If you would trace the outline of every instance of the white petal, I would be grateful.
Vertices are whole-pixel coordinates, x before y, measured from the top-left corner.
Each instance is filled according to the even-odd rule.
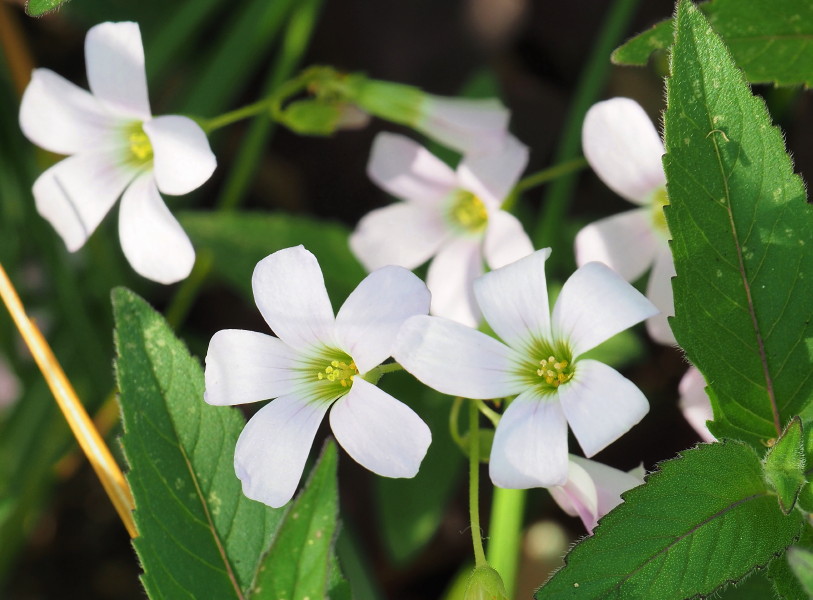
[[[608,217],[590,224],[579,231],[575,240],[576,261],[578,266],[595,261],[602,262],[617,272],[627,281],[632,282],[639,278],[651,265],[660,242],[652,228],[649,208],[639,208]]]
[[[120,120],[104,111],[100,103],[89,93],[49,70],[45,69],[35,69],[24,93],[20,107],[19,121],[21,129],[27,138],[44,149],[60,154],[72,154],[85,150],[98,149],[100,142],[107,145],[113,132]]]
[[[713,420],[713,413],[710,400],[705,390],[706,384],[704,377],[697,368],[691,366],[679,383],[679,391],[680,395],[679,406],[685,419],[705,442],[717,441],[706,425],[707,421]]]
[[[119,233],[123,251],[134,270],[144,277],[163,284],[170,284],[186,278],[191,271],[195,261],[195,252],[188,237],[180,225],[170,212],[159,193],[151,173],[147,173],[138,177],[127,189],[122,198],[119,216]]]
[[[330,423],[337,440],[353,459],[372,472],[385,477],[409,478],[415,476],[431,442],[431,433],[428,427],[413,410],[372,384],[360,378],[356,378],[349,393],[335,403],[330,413]]]
[[[643,203],[655,189],[666,184],[661,159],[664,153],[663,144],[649,117],[638,103],[628,98],[614,98],[593,105],[586,114],[582,131],[582,146],[589,164],[606,185],[618,194],[635,203]]]
[[[595,461],[576,456],[570,456],[572,463],[580,466],[590,477],[595,487],[597,494],[597,508],[596,519],[601,518],[622,502],[620,494],[643,483],[643,478],[603,464]]]
[[[294,351],[280,340],[271,336],[255,332],[242,330],[221,330],[214,334],[209,345],[205,361],[205,389],[204,400],[211,405],[233,405],[265,400],[292,393],[302,377],[294,370],[298,363]]]
[[[497,210],[489,215],[487,229],[485,233],[484,248],[484,254],[490,269],[497,269],[529,255],[534,251],[533,244],[518,219],[505,211]]]
[[[593,262],[582,266],[566,281],[554,306],[552,317],[552,327],[555,338],[567,341],[575,358],[616,334],[657,313],[657,308],[639,292],[603,263]]]
[[[641,391],[630,381],[610,367],[594,360],[581,360],[576,363],[574,378],[557,389],[563,411],[572,430],[586,456],[591,457],[624,434],[644,417],[649,409],[648,401]]]
[[[88,31],[85,42],[85,54],[88,82],[94,96],[115,112],[142,120],[148,120],[151,115],[148,97],[144,53],[140,30],[137,23],[129,22],[112,23],[108,22],[94,26]]]
[[[430,264],[427,275],[427,285],[432,295],[431,314],[451,319],[466,325],[477,326],[480,320],[480,314],[475,301],[472,287],[474,280],[482,274],[484,269],[480,241],[465,237],[459,237],[451,240],[440,249]]]
[[[475,281],[474,290],[477,301],[488,323],[504,342],[513,348],[520,349],[533,339],[550,339],[550,313],[545,272],[545,262],[552,251],[547,248],[535,252],[529,256],[499,269],[492,271]]]
[[[457,175],[461,188],[469,191],[480,198],[489,208],[498,209],[506,197],[516,184],[528,161],[528,148],[513,136],[507,135],[499,146],[491,148],[487,151],[466,156],[457,168]]]
[[[45,171],[34,183],[33,192],[38,212],[52,224],[64,241],[69,251],[74,252],[83,245],[119,197],[135,175],[134,171],[117,165],[108,152],[92,152],[68,157]]]
[[[326,344],[331,347],[335,342],[333,335],[335,319],[320,267],[314,255],[300,245],[275,252],[259,262],[255,268],[252,280],[255,301],[263,317],[278,337],[287,344],[297,349]]]
[[[502,398],[521,392],[524,386],[520,380],[511,373],[515,363],[510,349],[490,336],[453,321],[437,317],[417,316],[409,319],[402,327],[396,339],[393,356],[408,372],[427,385],[445,394],[477,399]]]
[[[420,265],[430,258],[450,235],[450,231],[440,212],[418,204],[404,202],[371,211],[361,219],[349,240],[351,250],[369,272],[386,265],[398,265],[411,269]]]
[[[551,396],[542,398],[532,390],[519,395],[505,411],[496,429],[490,458],[489,469],[492,482],[498,487],[517,489],[562,485],[566,482],[568,473],[567,434],[567,425],[559,403]]]
[[[341,348],[351,356],[362,375],[391,356],[394,340],[400,328],[409,317],[420,314],[429,314],[430,294],[425,284],[415,275],[402,267],[388,266],[377,270],[366,277],[349,296],[337,314],[335,325],[336,338]]]
[[[567,482],[562,486],[549,487],[549,491],[556,502],[569,516],[580,516],[587,530],[592,531],[598,518],[598,494],[596,486],[587,471],[574,461],[575,456],[569,455]]]
[[[171,115],[153,118],[143,124],[143,128],[150,140],[154,156],[153,165],[156,182],[160,192],[171,195],[180,195],[185,194],[199,187],[210,178],[216,167],[216,159],[210,148],[205,132],[197,123],[186,117]]]
[[[650,274],[647,289],[647,297],[661,312],[647,320],[646,325],[649,334],[656,342],[667,345],[678,345],[668,321],[668,316],[674,316],[674,300],[671,279],[676,273],[672,256],[668,246],[662,243],[658,253],[655,258],[654,266]]]
[[[457,179],[452,169],[416,142],[404,136],[388,133],[380,133],[374,141],[367,169],[368,175],[378,186],[398,198],[417,202],[424,205],[437,204],[457,187]]]
[[[236,475],[242,482],[243,493],[249,498],[276,508],[283,506],[292,498],[302,475],[305,463],[318,428],[330,404],[323,402],[306,403],[294,396],[283,396],[271,402],[257,412],[245,426],[236,445],[234,458]]]
[[[419,131],[449,147],[464,153],[478,152],[489,149],[495,144],[499,144],[506,134],[510,113],[497,99],[478,99],[448,98],[430,95],[425,95],[424,100],[420,107],[421,115],[415,126]]]

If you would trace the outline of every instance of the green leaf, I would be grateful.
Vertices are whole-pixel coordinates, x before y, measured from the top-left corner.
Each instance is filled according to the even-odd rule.
[[[804,453],[806,469],[804,474],[808,482],[801,489],[798,499],[798,503],[801,509],[809,513],[813,513],[813,419],[806,419],[803,415],[802,420],[805,424],[804,431]]]
[[[710,427],[714,436],[740,438],[759,448],[779,435],[783,425],[793,416],[801,414],[813,395],[813,373],[809,358],[813,345],[813,241],[813,218],[801,179],[793,173],[780,131],[773,127],[763,101],[753,95],[718,36],[714,34],[702,14],[685,0],[678,5],[676,40],[672,56],[672,74],[667,83],[664,165],[671,204],[664,208],[672,239],[671,244],[677,275],[673,282],[676,316],[670,321],[678,342],[710,383],[715,420]]]
[[[326,445],[318,462],[312,472],[306,487],[292,505],[274,540],[273,544],[263,559],[252,588],[251,598],[255,600],[302,599],[328,598],[331,587],[339,591],[346,588],[346,583],[337,577],[335,559],[332,552],[337,532],[338,501],[337,482],[337,451],[335,443],[330,441]],[[291,565],[287,568],[280,568],[280,564]]]
[[[785,514],[789,513],[794,507],[801,488],[807,482],[804,474],[805,462],[802,426],[799,417],[794,417],[774,446],[767,453],[764,462],[764,468],[766,479],[778,495],[780,506]]]
[[[25,6],[25,10],[28,15],[37,17],[42,16],[59,8],[63,4],[67,2],[67,0],[27,0]]]
[[[661,600],[675,600],[710,594],[730,581],[737,581],[787,547],[799,536],[803,520],[798,510],[784,516],[763,479],[761,461],[752,448],[738,440],[704,444],[686,451],[679,457],[660,464],[660,470],[648,476],[646,483],[623,494],[624,502],[602,519],[592,535],[576,545],[566,558],[566,563],[536,595],[537,600],[576,598],[580,600],[657,598]]]
[[[787,561],[790,567],[808,598],[813,598],[813,553],[812,551],[793,546],[787,551]]]
[[[708,18],[713,27],[727,45],[735,61],[751,83],[774,83],[778,85],[801,85],[810,86],[813,80],[813,5],[807,0],[771,0],[769,9],[764,0],[716,0],[698,5]],[[650,53],[655,50],[668,48],[672,43],[671,20],[661,23],[627,42],[613,53],[612,60],[618,64],[642,65],[646,63]]]
[[[208,406],[203,400],[203,374],[199,364],[174,335],[161,316],[133,293],[120,287],[112,292],[116,326],[115,335],[118,354],[116,365],[124,430],[122,443],[130,469],[127,476],[137,506],[134,515],[139,535],[133,542],[144,571],[141,579],[151,599],[206,598],[244,598],[253,581],[259,560],[277,530],[285,511],[272,509],[244,497],[233,469],[233,451],[245,420],[236,408]]]
[[[302,244],[318,258],[328,291],[334,302],[346,298],[366,274],[350,251],[348,243],[348,229],[339,223],[327,222],[284,214],[272,214],[256,212],[236,212],[227,214],[206,212],[186,212],[179,215],[179,220],[197,248],[210,250],[214,257],[214,271],[241,292],[248,301],[253,303],[253,293],[251,287],[251,276],[257,263],[271,253],[284,248]]]

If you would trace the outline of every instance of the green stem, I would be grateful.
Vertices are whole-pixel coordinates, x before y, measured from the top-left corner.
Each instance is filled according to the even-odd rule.
[[[587,65],[583,71],[565,123],[562,140],[555,157],[555,163],[563,163],[579,156],[582,123],[587,110],[596,100],[604,86],[610,66],[609,57],[613,49],[620,43],[638,4],[639,0],[615,0],[603,22],[605,24],[593,49]],[[557,179],[549,188],[544,201],[542,211],[533,236],[535,248],[559,247],[563,229],[561,225],[571,199],[576,180],[572,172],[570,175]]]
[[[507,197],[503,203],[502,209],[508,211],[512,209],[521,194],[531,189],[562,177],[576,172],[588,165],[584,158],[580,157],[553,166],[530,175],[519,181]]]
[[[496,428],[501,418],[500,414],[493,410],[482,400],[474,400],[479,410],[494,426]]]
[[[482,539],[482,533],[480,525],[479,506],[479,472],[480,468],[479,429],[479,410],[474,402],[469,402],[469,415],[470,419],[469,440],[469,506],[471,531],[475,561],[475,567],[487,566]]]
[[[391,362],[393,363],[382,364],[374,368],[365,374],[363,379],[376,385],[383,375],[387,373],[395,372],[404,370],[400,364],[396,362]]]
[[[461,449],[464,448],[464,441],[459,432],[459,417],[460,409],[464,400],[462,397],[456,397],[451,408],[449,418],[449,428],[450,434],[453,440]]]
[[[198,252],[197,258],[192,271],[178,289],[166,311],[166,320],[172,329],[177,330],[185,319],[195,300],[213,264],[213,255],[211,251],[202,250]]]
[[[220,128],[245,119],[256,116],[264,112],[268,113],[269,118],[271,118],[271,107],[274,97],[268,97],[261,100],[210,119],[198,119],[197,121],[207,134],[208,134]]]
[[[517,578],[522,525],[526,496],[526,490],[507,489],[495,487],[493,496],[489,526],[488,562],[501,576],[506,588],[509,598],[514,596]]]

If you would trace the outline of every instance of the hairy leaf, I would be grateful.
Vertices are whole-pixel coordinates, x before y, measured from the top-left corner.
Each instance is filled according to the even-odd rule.
[[[764,467],[766,479],[778,495],[781,508],[786,515],[793,509],[802,486],[806,483],[804,472],[805,466],[805,458],[803,444],[803,435],[801,422],[798,417],[794,417],[777,442],[768,452],[764,461]]]
[[[68,0],[27,0],[25,7],[26,13],[30,16],[37,16],[35,17],[43,16],[48,13],[54,11]]]

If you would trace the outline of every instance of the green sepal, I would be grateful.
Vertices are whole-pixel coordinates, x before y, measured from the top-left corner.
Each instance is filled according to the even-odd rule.
[[[806,482],[804,473],[805,465],[805,460],[803,444],[803,431],[801,421],[798,417],[794,417],[787,426],[785,430],[774,445],[767,453],[763,462],[763,467],[766,479],[769,484],[777,493],[780,507],[785,514],[789,514],[793,509],[801,489]]]

